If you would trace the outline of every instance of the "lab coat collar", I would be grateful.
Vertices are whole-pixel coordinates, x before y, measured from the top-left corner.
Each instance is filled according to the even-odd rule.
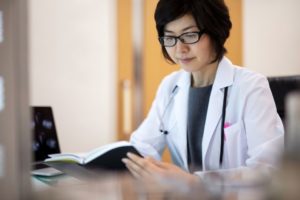
[[[179,88],[181,88],[190,87],[191,83],[191,73],[189,72],[187,72],[183,70],[181,70],[181,74],[176,84]]]
[[[220,62],[218,66],[214,83],[214,87],[219,89],[224,88],[233,84],[234,73],[234,69],[233,65],[230,60],[226,57],[223,57],[223,58]]]

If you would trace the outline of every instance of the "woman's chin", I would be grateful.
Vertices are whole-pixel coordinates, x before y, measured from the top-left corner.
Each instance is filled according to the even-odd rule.
[[[195,69],[197,68],[190,66],[183,65],[179,66],[182,67],[180,68],[187,72],[191,73],[199,70],[200,69]]]

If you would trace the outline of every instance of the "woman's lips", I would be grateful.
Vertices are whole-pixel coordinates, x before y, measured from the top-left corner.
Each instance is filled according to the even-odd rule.
[[[194,59],[192,58],[180,58],[182,59],[178,59],[180,63],[185,64],[186,64],[192,61]]]

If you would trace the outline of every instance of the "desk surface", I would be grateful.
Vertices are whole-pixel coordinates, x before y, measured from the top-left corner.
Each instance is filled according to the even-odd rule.
[[[147,183],[136,180],[132,176],[124,174],[111,174],[109,175],[105,174],[102,179],[93,180],[89,181],[85,180],[81,180],[65,175],[57,177],[49,178],[32,177],[32,181],[35,193],[34,194],[35,199],[51,200],[70,199],[87,199],[91,200],[96,199],[108,199],[117,200],[126,199],[130,200],[141,199],[153,199],[157,200],[170,199],[215,199],[241,199],[245,200],[250,199],[264,199],[264,193],[258,188],[243,188],[216,186],[209,188],[205,187],[202,185],[187,186],[178,184],[177,186],[170,182],[171,187],[166,187],[151,183]]]
[[[181,199],[200,199],[249,200],[275,199],[300,199],[300,181],[297,175],[300,169],[300,163],[296,164],[294,163],[286,162],[279,171],[267,181],[252,182],[253,184],[249,184],[249,177],[253,179],[253,174],[249,173],[237,177],[243,179],[247,176],[247,184],[236,184],[232,184],[225,181],[218,176],[213,175],[211,179],[204,179],[205,184],[188,185],[177,184],[173,182],[163,186],[158,184],[142,182],[135,179],[130,175],[126,173],[103,173],[93,179],[80,180],[67,175],[64,175],[47,179],[39,177],[32,177],[32,181],[34,190],[34,199],[52,200],[69,199],[76,200],[87,199],[91,200],[96,199],[123,200],[148,199],[146,200]]]

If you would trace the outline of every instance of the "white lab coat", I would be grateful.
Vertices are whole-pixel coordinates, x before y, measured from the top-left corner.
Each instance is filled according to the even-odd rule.
[[[277,113],[275,104],[269,86],[267,79],[263,76],[247,69],[234,66],[225,56],[219,64],[212,89],[208,106],[206,122],[204,129],[202,145],[203,171],[209,170],[228,169],[243,167],[253,167],[263,164],[267,166],[276,166],[284,147],[284,131],[282,122]],[[153,103],[148,115],[140,126],[132,135],[130,141],[144,156],[152,156],[159,160],[163,151],[167,145],[171,154],[172,159],[175,164],[188,171],[187,154],[187,120],[188,96],[191,80],[191,74],[182,70],[172,73],[165,78],[160,85]],[[225,122],[228,126],[225,130],[224,157],[223,165],[219,167],[221,128],[221,120],[224,90],[228,85],[228,93]],[[169,133],[164,135],[159,129],[162,128]]]

